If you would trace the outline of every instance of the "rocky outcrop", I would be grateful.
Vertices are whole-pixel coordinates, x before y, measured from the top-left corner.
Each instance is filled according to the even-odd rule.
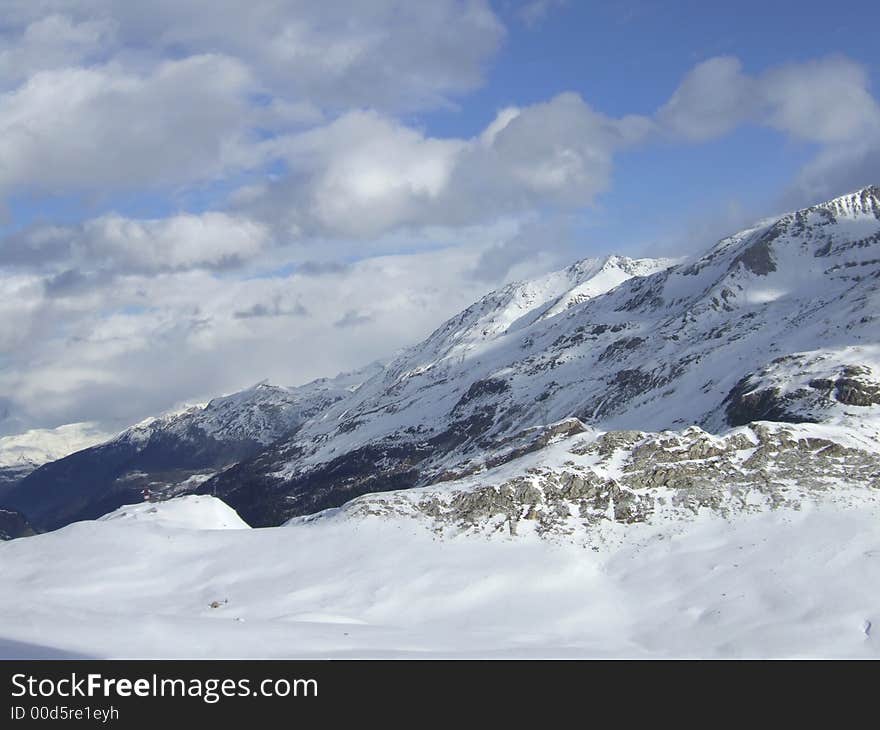
[[[742,426],[754,421],[762,420],[793,423],[804,422],[817,422],[816,418],[807,414],[802,406],[804,399],[817,395],[805,389],[800,389],[786,394],[779,387],[755,388],[751,374],[742,378],[730,392],[724,402],[727,422],[730,426]]]
[[[831,393],[838,402],[848,405],[865,407],[873,405],[880,405],[880,382],[871,378],[872,372],[868,366],[860,365],[850,365],[844,367],[841,376],[833,380],[829,379],[818,379],[810,382],[811,387]]]
[[[523,473],[495,484],[470,481],[437,490],[430,488],[407,494],[369,495],[346,505],[346,511],[353,517],[404,515],[428,521],[437,532],[459,530],[517,535],[525,529],[544,536],[589,534],[606,524],[649,522],[660,517],[688,518],[705,510],[723,516],[784,506],[798,509],[806,500],[844,496],[853,489],[864,490],[880,499],[880,462],[876,451],[849,447],[830,439],[811,435],[808,426],[793,428],[756,423],[720,438],[695,427],[678,432],[646,433],[635,431],[608,432],[593,440],[573,440],[555,465],[526,468]],[[481,479],[491,483],[490,472]]]
[[[827,355],[790,355],[775,360],[768,366],[739,380],[724,401],[727,423],[732,426],[740,426],[758,420],[795,423],[802,422],[820,422],[841,406],[867,407],[880,404],[880,382],[874,379],[871,368],[862,364],[846,364],[838,366],[829,363]],[[823,370],[823,376],[813,377],[815,370]]]
[[[576,418],[524,431],[512,437],[496,441],[475,442],[482,434],[480,414],[454,424],[446,432],[420,443],[388,443],[372,444],[351,451],[287,481],[283,490],[278,488],[278,480],[270,478],[254,478],[253,475],[271,471],[272,467],[258,461],[274,455],[266,454],[232,467],[199,487],[198,493],[215,495],[232,505],[247,522],[256,527],[277,525],[291,518],[340,506],[364,494],[400,490],[455,480],[506,464],[526,455],[540,451],[554,441],[583,433],[587,428]],[[471,440],[473,459],[462,461],[453,471],[443,465],[442,455],[466,441]],[[280,457],[285,460],[296,457],[287,452]]]

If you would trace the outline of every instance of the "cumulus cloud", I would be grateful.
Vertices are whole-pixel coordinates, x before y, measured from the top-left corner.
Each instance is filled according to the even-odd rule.
[[[4,14],[10,37],[19,38],[48,14],[55,14],[85,34],[81,25],[100,19],[113,27],[115,46],[142,63],[145,55],[220,53],[238,58],[258,75],[266,88],[277,95],[309,100],[319,106],[340,109],[367,105],[388,110],[409,110],[447,103],[449,96],[471,90],[481,83],[485,65],[504,39],[504,28],[486,0],[433,0],[429,3],[414,3],[409,0],[372,0],[368,3],[337,0],[250,0],[154,0],[148,4],[119,0],[5,0]]]
[[[743,73],[741,62],[735,57],[716,57],[700,63],[688,73],[668,101],[656,114],[660,122],[673,133],[693,141],[703,141],[723,135],[754,114],[754,103],[751,80]]]
[[[823,143],[845,142],[880,133],[880,106],[870,93],[870,81],[864,67],[845,58],[834,57],[821,60],[789,65],[771,69],[758,79],[767,123],[776,129],[807,140]]]
[[[294,173],[281,187],[279,205],[283,207],[299,206],[297,227],[348,235],[374,235],[396,225],[418,221],[426,207],[445,191],[458,154],[465,147],[462,141],[427,138],[418,131],[373,112],[348,113],[327,126],[304,133],[285,142],[283,151]]]
[[[505,214],[519,214],[537,206],[554,205],[569,208],[587,205],[609,185],[615,151],[642,140],[654,124],[644,117],[610,118],[594,110],[577,94],[563,93],[546,102],[523,108],[505,108],[475,139],[437,139],[375,112],[356,111],[346,114],[330,124],[280,141],[275,147],[288,163],[291,174],[261,190],[251,189],[243,199],[246,209],[273,220],[286,220],[286,229],[298,235],[375,236],[402,226],[463,225]]]
[[[125,219],[119,216],[109,216],[86,222],[81,229],[81,245],[88,246],[99,260],[108,261],[121,267],[148,270],[184,269],[197,267],[220,268],[255,256],[268,242],[268,231],[263,225],[244,219],[238,219],[224,213],[210,212],[200,215],[179,215],[164,219],[142,221]]]
[[[8,199],[27,193],[60,196],[75,194],[110,197],[126,190],[168,195],[171,187],[182,190],[211,185],[235,175],[265,175],[266,167],[276,163],[274,143],[297,131],[328,122],[311,140],[333,142],[346,125],[338,120],[355,108],[370,108],[383,115],[450,105],[454,97],[481,85],[486,64],[504,39],[505,30],[486,0],[440,0],[427,4],[390,0],[362,3],[339,0],[256,1],[245,4],[232,0],[157,0],[147,6],[122,0],[7,0],[0,37],[0,204],[14,224],[15,210]],[[326,216],[334,213],[326,195],[318,195]],[[419,188],[419,171],[402,182]],[[324,181],[330,191],[339,183],[328,176]],[[405,178],[411,163],[399,171]]]
[[[524,279],[537,273],[562,267],[576,258],[574,242],[575,236],[571,221],[563,217],[555,217],[548,220],[529,220],[522,223],[514,234],[485,247],[470,275],[477,280],[488,282]]]
[[[7,88],[23,81],[37,71],[80,65],[99,58],[113,41],[115,25],[110,19],[86,19],[78,23],[63,15],[52,14],[36,18],[21,30],[17,40],[8,43],[0,51],[0,88]]]
[[[485,191],[501,208],[545,202],[571,206],[586,205],[609,185],[614,152],[639,141],[652,129],[652,121],[640,116],[612,118],[595,111],[576,93],[563,93],[546,102],[517,110],[503,110],[464,157],[455,171],[454,187],[468,186],[467,196]]]
[[[182,183],[216,177],[235,167],[254,163],[241,121],[248,115],[244,96],[249,84],[248,70],[234,59],[212,54],[163,63],[147,74],[132,74],[115,65],[42,71],[31,76],[23,85],[0,96],[0,191],[35,189],[50,192],[83,190],[122,189]]]
[[[700,63],[686,75],[667,103],[657,112],[658,121],[672,134],[692,141],[702,141],[718,137],[746,122],[768,126],[801,139],[822,143],[832,143],[858,139],[865,134],[876,134],[880,124],[880,108],[870,92],[869,79],[863,67],[844,57],[833,57],[772,68],[756,76],[746,74],[739,59],[732,57],[716,57]]]
[[[717,138],[746,123],[772,128],[792,138],[820,146],[816,156],[803,167],[776,203],[780,209],[791,209],[815,203],[839,194],[877,183],[880,170],[880,105],[871,93],[870,79],[864,67],[841,55],[774,67],[756,75],[747,75],[738,59],[731,57],[713,58],[699,64],[686,75],[669,100],[657,113],[658,129],[675,138],[699,142]]]

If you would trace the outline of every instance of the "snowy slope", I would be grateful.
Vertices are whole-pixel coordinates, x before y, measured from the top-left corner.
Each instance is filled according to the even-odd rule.
[[[616,525],[628,538],[586,548],[572,542],[553,542],[526,536],[485,538],[463,535],[441,539],[413,520],[371,517],[355,520],[343,515],[282,528],[255,530],[186,529],[156,522],[115,520],[78,523],[49,534],[0,544],[0,657],[59,656],[136,657],[503,657],[728,657],[831,656],[877,658],[880,596],[880,504],[867,500],[850,504],[809,504],[725,520],[709,512],[679,523]]]
[[[874,419],[880,407],[880,320],[874,313],[880,309],[880,189],[874,187],[763,223],[721,241],[704,254],[666,269],[664,263],[646,266],[648,275],[628,277],[609,291],[597,285],[595,297],[581,298],[593,276],[610,277],[594,262],[491,294],[394,359],[384,372],[284,440],[208,481],[201,489],[228,499],[251,523],[264,525],[340,504],[363,493],[426,485],[449,477],[476,460],[494,460],[497,451],[529,429],[574,417],[599,428],[659,430],[697,424],[715,432],[755,420],[810,421]],[[620,269],[620,259],[605,262]]]
[[[534,280],[513,283],[486,296],[441,326],[422,343],[406,350],[392,363],[391,370],[394,378],[409,377],[431,370],[475,359],[492,348],[497,340],[608,291],[634,276],[645,276],[667,268],[676,262],[671,259],[634,259],[613,255],[603,258],[583,259],[562,270],[547,274]]]
[[[201,530],[249,529],[248,525],[227,505],[218,499],[206,496],[190,496],[159,502],[145,502],[138,504],[124,506],[100,518],[100,521],[119,521],[129,524],[148,524],[171,528]]]

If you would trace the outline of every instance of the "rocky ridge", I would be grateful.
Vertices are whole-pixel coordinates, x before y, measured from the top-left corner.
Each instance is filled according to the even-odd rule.
[[[488,470],[474,477],[406,492],[364,496],[345,505],[342,511],[351,519],[409,517],[426,523],[439,534],[473,533],[517,535],[530,532],[547,538],[574,537],[588,542],[601,534],[601,528],[611,523],[627,524],[665,520],[687,520],[706,510],[725,517],[777,508],[801,509],[805,504],[822,499],[847,500],[858,492],[858,498],[880,500],[880,463],[878,443],[869,437],[859,440],[822,429],[767,423],[754,423],[717,437],[695,426],[678,432],[615,431],[593,436],[567,436],[531,462],[524,460],[513,469]]]

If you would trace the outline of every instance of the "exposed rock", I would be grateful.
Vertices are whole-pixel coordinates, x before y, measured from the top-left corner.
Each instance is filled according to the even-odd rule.
[[[775,271],[777,267],[771,253],[770,243],[783,232],[776,225],[732,261],[731,267],[741,263],[747,269],[757,275],[764,276]]]
[[[724,401],[727,423],[731,426],[742,426],[754,421],[764,420],[790,423],[807,422],[817,422],[817,418],[806,413],[804,408],[798,406],[803,400],[816,397],[807,390],[798,390],[791,393],[784,393],[777,387],[757,388],[753,381],[753,375],[749,374],[737,382]]]
[[[450,488],[438,493],[428,488],[411,497],[405,493],[366,496],[344,507],[353,516],[398,514],[430,519],[435,531],[458,530],[520,534],[526,525],[540,535],[573,535],[612,522],[628,524],[651,521],[658,512],[683,518],[705,509],[721,515],[787,506],[797,508],[806,500],[835,494],[841,487],[880,490],[880,464],[875,453],[846,446],[826,438],[800,435],[790,429],[757,423],[719,438],[693,426],[683,431],[649,434],[633,431],[609,432],[586,444],[573,440],[567,451],[574,456],[600,458],[586,466],[567,460],[563,468],[539,467],[500,483]]]
[[[871,371],[867,366],[846,366],[843,375],[835,381],[835,398],[840,402],[848,405],[861,406],[880,405],[880,383],[869,378]]]
[[[487,379],[474,382],[468,389],[458,402],[453,410],[455,411],[474,400],[485,396],[499,394],[509,390],[510,386],[506,381],[495,379]]]

